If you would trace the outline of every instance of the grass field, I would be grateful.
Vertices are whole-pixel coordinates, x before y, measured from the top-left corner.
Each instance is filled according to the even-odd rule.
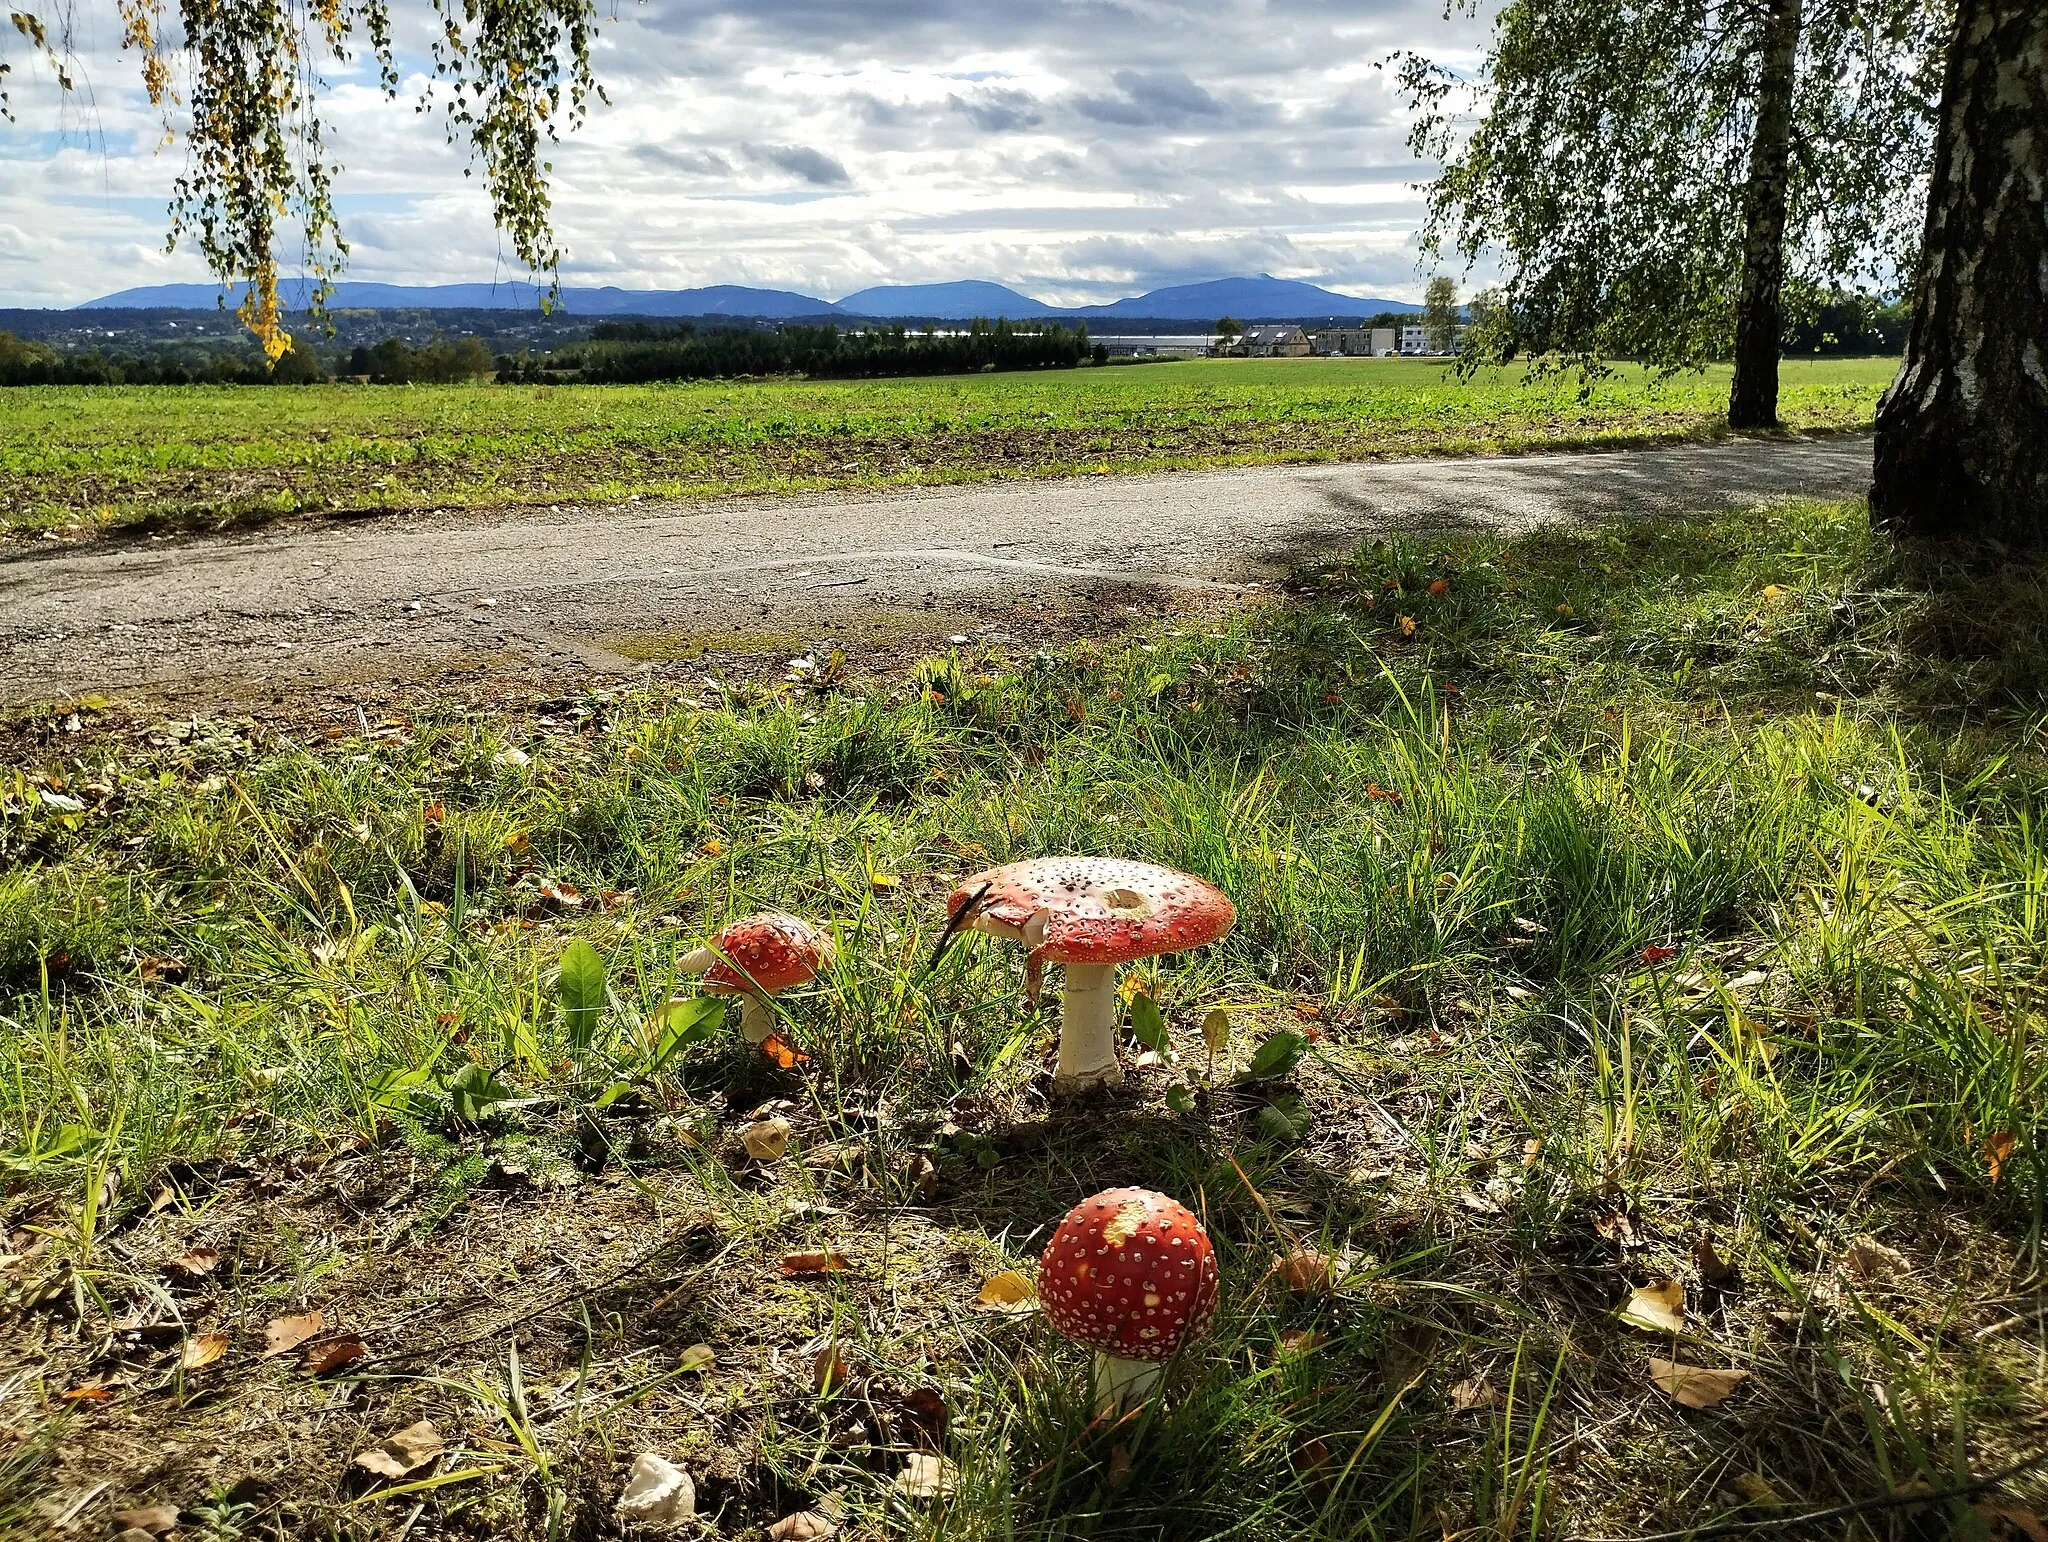
[[[1209,361],[1044,373],[885,381],[716,383],[639,387],[47,388],[0,391],[0,533],[73,532],[144,522],[174,528],[306,511],[523,504],[908,484],[1245,463],[1495,451],[1654,440],[1717,432],[1726,406],[1726,370],[1656,382],[1628,368],[1581,401],[1575,389],[1503,369],[1460,382],[1439,363],[1390,360]],[[1782,413],[1795,430],[1866,426],[1894,360],[1788,361]]]
[[[129,738],[63,734],[0,790],[0,1046],[9,1330],[0,1340],[0,1470],[32,1501],[182,1504],[196,1536],[604,1536],[626,1464],[650,1447],[689,1467],[722,1535],[758,1540],[780,1516],[820,1510],[850,1537],[1561,1538],[1769,1521],[1796,1537],[2021,1537],[2044,1473],[1968,1487],[2048,1446],[2041,1256],[2048,1171],[2042,573],[1950,583],[1875,544],[1857,506],[1791,506],[1767,515],[1369,548],[1229,626],[1021,658],[962,652],[897,683],[552,703],[523,715],[370,724],[301,746],[204,720]],[[1066,851],[1144,856],[1208,876],[1240,909],[1228,940],[1138,975],[1165,1013],[1175,1054],[1114,1101],[1050,1108],[1042,1095],[1057,1015],[1022,1010],[1017,953],[984,940],[927,965],[948,887],[993,860]],[[1126,1181],[1167,1189],[1203,1215],[1223,1261],[1223,1313],[1142,1414],[1091,1422],[1084,1359],[1035,1318],[974,1311],[983,1280],[1032,1261],[1068,1204]],[[839,933],[840,964],[788,1006],[789,1065],[742,1050],[729,1029],[652,1065],[681,950],[754,906],[797,909]],[[448,1451],[401,1482],[349,1468],[349,1457],[424,1417]],[[595,947],[610,982],[601,1020],[558,1009],[557,965],[573,938]],[[353,1359],[317,1377],[303,1350],[263,1357],[265,1325],[309,1311]],[[1330,1292],[1290,1292],[1271,1263],[1303,1244],[1341,1262]],[[764,1104],[795,1126],[790,1155],[753,1162],[740,1137]],[[1664,1361],[1740,1374],[1674,1398]],[[948,1494],[899,1481],[918,1453],[945,1456]],[[1234,1036],[1212,1067],[1199,1025],[1222,1004]],[[806,1275],[784,1260],[829,1248],[847,1268]]]

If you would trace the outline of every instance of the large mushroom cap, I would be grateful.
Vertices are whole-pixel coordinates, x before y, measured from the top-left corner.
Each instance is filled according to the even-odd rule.
[[[1125,1360],[1161,1361],[1207,1331],[1218,1302],[1218,1273],[1212,1245],[1194,1213],[1167,1196],[1137,1187],[1100,1192],[1069,1211],[1041,1258],[1037,1285],[1042,1305],[1052,1325],[1068,1339]]]
[[[711,994],[741,994],[757,991],[771,995],[808,983],[834,956],[830,934],[806,921],[784,913],[761,913],[728,923],[713,940],[710,948],[716,956],[704,972],[704,988]]]
[[[965,924],[973,929],[1026,942],[1040,961],[1067,964],[1116,964],[1202,946],[1227,934],[1235,922],[1235,907],[1224,893],[1204,880],[1154,864],[1110,858],[1052,857],[1029,859],[979,873],[964,881],[949,898],[949,915],[955,915],[986,885],[986,892]]]

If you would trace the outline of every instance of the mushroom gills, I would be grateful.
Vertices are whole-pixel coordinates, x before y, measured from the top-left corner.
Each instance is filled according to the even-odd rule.
[[[1064,966],[1061,1030],[1053,1090],[1062,1093],[1080,1092],[1099,1086],[1121,1086],[1125,1076],[1115,1052],[1116,1000],[1114,984],[1115,966],[1069,963]]]
[[[1166,1362],[1125,1359],[1097,1349],[1094,1354],[1095,1413],[1099,1415],[1113,1414],[1142,1401],[1160,1383]]]

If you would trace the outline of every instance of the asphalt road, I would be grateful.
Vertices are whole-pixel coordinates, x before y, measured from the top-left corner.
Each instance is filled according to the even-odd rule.
[[[1234,469],[1147,477],[997,483],[897,493],[299,523],[244,535],[29,548],[0,557],[0,699],[11,705],[91,692],[181,704],[504,672],[549,675],[685,669],[697,655],[766,654],[838,637],[853,647],[922,647],[956,634],[1007,642],[1058,637],[1091,623],[1267,586],[1299,561],[1338,554],[1369,533],[1526,525],[1644,510],[1680,514],[1792,496],[1857,495],[1869,485],[1870,439],[1858,436],[1802,440],[1748,440],[1609,453]]]

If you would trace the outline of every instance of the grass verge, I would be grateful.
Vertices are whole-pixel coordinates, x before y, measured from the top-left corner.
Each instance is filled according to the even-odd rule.
[[[1500,369],[1460,382],[1438,361],[1313,360],[1217,361],[1019,374],[850,382],[767,381],[636,387],[37,388],[0,392],[0,535],[205,526],[304,512],[519,505],[903,486],[1019,477],[1639,443],[1721,432],[1727,393],[1726,369],[1659,382],[1626,367],[1582,400],[1573,389]],[[1792,430],[1867,427],[1894,360],[1786,361],[1781,409]]]
[[[1024,657],[945,656],[904,682],[560,702],[530,717],[394,723],[310,747],[199,722],[13,773],[0,840],[10,1338],[0,1350],[0,1414],[52,1508],[162,1499],[248,1535],[604,1536],[626,1465],[645,1448],[684,1464],[722,1533],[751,1538],[800,1511],[857,1536],[1431,1537],[1617,1536],[1879,1504],[1791,1535],[1988,1535],[2042,1495],[2040,1471],[1966,1488],[2048,1445],[2041,1283],[2048,854],[2041,832],[2041,575],[1961,582],[1873,545],[1857,506],[1806,506],[1704,521],[1370,547],[1230,627]],[[1118,1100],[1054,1107],[1043,1096],[1055,1024],[1022,1010],[1017,955],[984,941],[927,967],[946,889],[990,861],[1060,850],[1143,856],[1206,875],[1240,907],[1228,941],[1135,975],[1165,1015],[1172,1051]],[[1083,1359],[1035,1317],[976,1311],[982,1281],[1031,1260],[1070,1203],[1130,1181],[1172,1192],[1202,1214],[1223,1261],[1223,1312],[1142,1414],[1092,1420]],[[677,1046],[678,955],[724,918],[764,905],[830,922],[841,962],[788,1009],[786,1065],[744,1050],[726,1029]],[[448,1448],[404,1480],[373,1478],[349,1457],[424,1417]],[[1336,1261],[1332,1289],[1292,1291],[1273,1261],[1302,1246]],[[557,979],[576,940],[604,962],[603,1002]],[[789,1155],[756,1162],[741,1137],[770,1114],[794,1127]],[[264,1356],[266,1330],[317,1311],[308,1347]],[[1235,1029],[1212,1065],[1200,1025],[1221,1004]],[[360,1353],[315,1375],[324,1345]]]

